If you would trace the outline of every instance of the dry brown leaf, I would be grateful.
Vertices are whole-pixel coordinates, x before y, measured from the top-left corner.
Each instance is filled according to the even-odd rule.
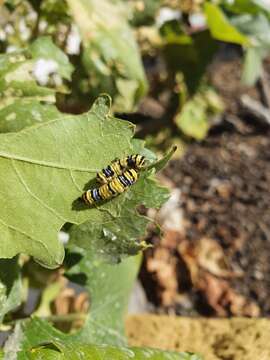
[[[200,289],[203,293],[208,303],[215,311],[218,316],[227,316],[231,315],[238,316],[260,316],[260,310],[258,306],[241,295],[236,293],[230,286],[229,282],[225,280],[216,277],[208,273],[204,273],[201,277],[201,279],[198,285]]]
[[[191,243],[186,240],[183,240],[179,245],[177,249],[179,254],[180,254],[181,259],[183,260],[189,271],[191,280],[193,285],[195,285],[198,281],[199,273],[199,269],[196,252],[194,247]]]
[[[183,238],[179,232],[174,230],[167,230],[164,234],[161,240],[161,245],[171,250],[176,250],[178,245],[179,245]]]
[[[166,306],[172,305],[178,291],[178,286],[176,268],[176,258],[171,256],[171,254],[169,250],[163,247],[155,249],[154,253],[153,258],[148,259],[147,264],[147,268],[149,272],[155,273],[158,283],[160,287],[160,296],[162,304]]]
[[[196,247],[196,252],[199,266],[205,270],[209,271],[212,274],[220,277],[227,278],[239,276],[239,273],[236,273],[231,270],[228,260],[225,255],[222,248],[218,243],[218,242],[212,239],[208,238],[201,238]]]

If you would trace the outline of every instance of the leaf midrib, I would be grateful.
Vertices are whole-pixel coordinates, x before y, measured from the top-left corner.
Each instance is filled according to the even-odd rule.
[[[25,162],[35,164],[42,166],[68,170],[83,172],[96,172],[100,170],[96,168],[90,168],[76,167],[59,164],[60,163],[49,162],[41,160],[30,159],[30,158],[18,156],[3,152],[0,152],[0,157],[12,160]]]

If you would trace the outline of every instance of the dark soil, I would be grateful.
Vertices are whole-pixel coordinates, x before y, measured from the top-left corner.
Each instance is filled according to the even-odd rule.
[[[184,217],[184,232],[174,242],[175,246],[168,248],[164,247],[162,236],[152,233],[149,240],[156,244],[155,249],[147,250],[140,277],[150,301],[154,302],[158,311],[171,311],[177,314],[198,314],[222,316],[239,315],[255,316],[262,315],[270,315],[270,193],[270,134],[269,127],[259,123],[251,116],[244,113],[239,105],[239,95],[246,93],[260,101],[261,95],[259,87],[247,88],[240,85],[241,71],[239,58],[228,61],[218,62],[213,65],[210,76],[213,83],[223,97],[226,105],[226,111],[222,123],[211,131],[205,142],[190,144],[184,158],[172,161],[163,173],[172,183],[181,190],[181,205]],[[199,270],[205,286],[201,286],[201,282],[192,281],[191,269],[179,250],[179,246],[183,241],[193,248],[204,238],[211,239],[219,245],[233,273],[239,274],[225,278],[214,275],[208,283],[209,273]],[[148,262],[156,256],[159,247],[168,251],[171,257],[175,259],[174,268],[178,289],[174,299],[169,306],[165,305],[160,295],[163,290],[156,272],[149,272]],[[178,303],[179,294],[188,297],[189,311]],[[253,304],[257,310],[243,312],[240,308],[247,304]],[[219,290],[218,305],[210,301]],[[235,294],[241,296],[241,302],[232,300]],[[234,124],[227,120],[232,113],[234,117]],[[224,301],[227,293],[230,288],[230,300]],[[238,306],[227,307],[234,302]],[[210,286],[214,280],[215,290]],[[224,312],[218,310],[223,306]]]

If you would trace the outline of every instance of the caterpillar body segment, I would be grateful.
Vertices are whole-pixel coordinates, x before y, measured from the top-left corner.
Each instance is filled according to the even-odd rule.
[[[93,205],[97,202],[110,199],[120,194],[128,189],[132,185],[136,182],[138,178],[138,172],[134,169],[128,169],[113,179],[109,182],[100,186],[99,188],[95,188],[87,191],[82,195],[82,198],[85,203],[89,205]]]
[[[145,163],[145,157],[141,155],[137,154],[133,155],[129,155],[122,159],[118,159],[114,161],[109,165],[105,168],[98,172],[96,176],[97,181],[102,184],[105,184],[109,182],[114,178],[122,174],[125,170],[130,169],[140,170],[144,165]]]

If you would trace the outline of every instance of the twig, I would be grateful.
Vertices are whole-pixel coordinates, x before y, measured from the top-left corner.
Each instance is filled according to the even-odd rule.
[[[264,102],[268,109],[270,109],[270,87],[266,72],[263,70],[261,75],[260,77],[260,81],[263,98]]]
[[[263,70],[261,75],[260,78],[260,82],[263,99],[264,102],[268,109],[270,109],[270,87],[266,72]]]
[[[87,314],[85,313],[69,313],[71,314],[61,315],[53,315],[45,317],[42,317],[42,319],[47,320],[53,322],[70,322],[78,320],[85,320],[87,316]]]
[[[245,110],[249,111],[252,114],[257,118],[260,120],[262,120],[269,125],[270,125],[270,111],[256,100],[252,99],[249,95],[242,95],[240,99],[241,104]]]
[[[87,314],[85,313],[69,313],[71,314],[61,315],[53,315],[44,317],[38,317],[38,318],[49,321],[54,322],[60,321],[63,322],[70,322],[78,320],[85,320],[87,316]],[[13,325],[18,322],[29,321],[31,320],[31,317],[26,317],[24,318],[20,318],[5,322],[4,325],[8,325],[9,326]]]

